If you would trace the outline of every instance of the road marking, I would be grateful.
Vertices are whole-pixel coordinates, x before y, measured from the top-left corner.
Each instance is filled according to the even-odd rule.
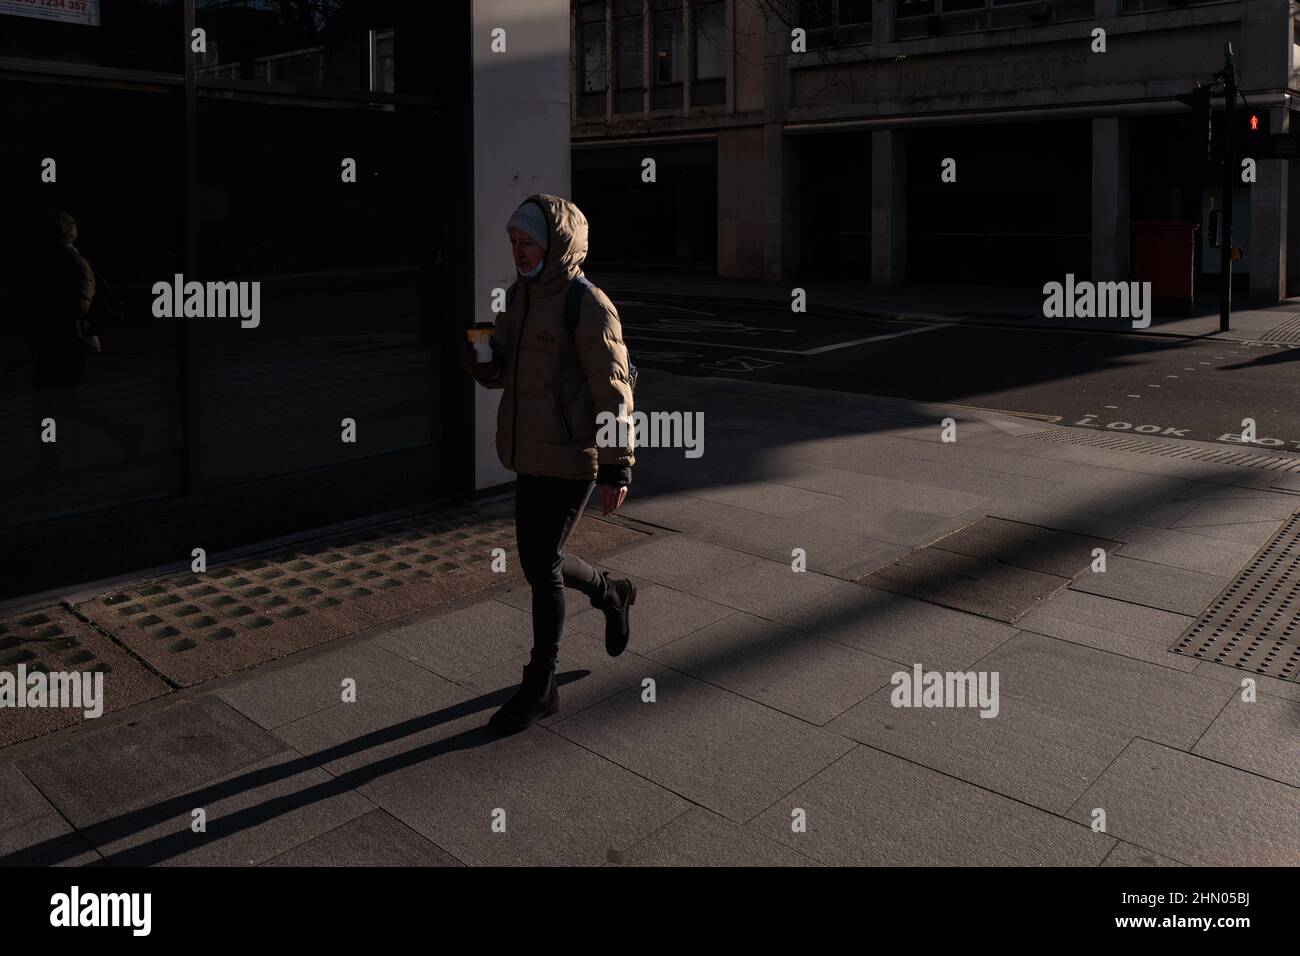
[[[742,348],[747,352],[757,351],[800,356],[812,356],[880,341],[949,328],[945,325],[926,325],[907,330],[843,342],[806,350],[786,349],[766,347],[757,347],[744,343],[717,343],[639,335],[633,336],[636,341],[659,342],[731,349]]]
[[[718,313],[714,312],[709,312],[668,305],[655,304],[636,300],[620,299],[620,304],[666,310],[685,312],[698,315],[703,315],[711,317],[715,317]]]

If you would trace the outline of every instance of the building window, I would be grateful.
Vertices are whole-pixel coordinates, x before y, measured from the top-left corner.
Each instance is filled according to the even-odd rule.
[[[180,72],[180,46],[176,40],[180,24],[180,6],[177,0],[108,0],[100,3],[84,4],[77,10],[66,9],[70,4],[0,3],[0,56],[160,72]]]
[[[826,28],[832,26],[833,0],[796,0],[796,25],[805,29],[817,29]]]
[[[896,0],[896,40],[1003,29],[1039,26],[1091,18],[1094,14],[1094,0]]]
[[[683,101],[682,94],[684,75],[684,15],[682,0],[652,0],[652,109],[680,108]]]
[[[872,19],[872,0],[838,0],[837,23],[842,26],[870,24]]]
[[[605,9],[604,1],[581,3],[577,11],[576,38],[578,61],[578,116],[603,116],[605,112],[608,66]]]
[[[700,2],[692,9],[693,35],[693,70],[691,96],[691,106],[723,104],[726,100],[726,58],[731,49],[727,40],[725,2]]]
[[[614,111],[618,113],[641,112],[644,108],[644,19],[641,0],[615,0],[615,20],[616,78]]]
[[[350,2],[301,3],[296,0],[195,0],[196,25],[206,32],[206,52],[197,55],[196,72],[200,82],[238,81],[346,91],[392,92],[426,95],[431,92],[427,60],[422,51],[432,19],[430,5],[414,0],[357,0]]]

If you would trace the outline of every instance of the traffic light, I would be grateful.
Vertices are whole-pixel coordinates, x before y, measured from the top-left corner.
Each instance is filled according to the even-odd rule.
[[[1211,164],[1213,160],[1212,153],[1211,106],[1211,88],[1197,83],[1196,87],[1189,93],[1177,96],[1178,100],[1193,109],[1193,118],[1195,150],[1194,155],[1196,164]]]
[[[1267,111],[1253,110],[1244,110],[1238,115],[1237,132],[1237,163],[1246,158],[1260,159],[1271,158],[1269,117]]]

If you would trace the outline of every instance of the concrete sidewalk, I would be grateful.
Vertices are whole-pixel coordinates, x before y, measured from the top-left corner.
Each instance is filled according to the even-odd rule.
[[[1300,684],[1255,675],[1259,699],[1243,701],[1241,671],[1169,649],[1300,506],[1297,478],[1278,467],[1251,467],[1034,438],[1066,429],[967,409],[714,378],[681,378],[648,370],[637,390],[641,407],[705,413],[705,456],[693,460],[672,449],[643,449],[624,521],[651,535],[602,559],[640,584],[630,649],[616,660],[604,655],[599,616],[573,597],[560,663],[561,712],[519,736],[493,738],[484,724],[517,683],[531,640],[528,594],[513,584],[0,750],[0,862],[296,865],[1295,865],[1300,859]],[[969,707],[893,707],[892,676],[922,668],[999,675],[997,716]],[[1098,540],[1107,554],[1105,573],[1090,570]],[[940,441],[943,418],[955,419],[957,441]],[[347,680],[355,681],[356,702],[340,700]],[[808,571],[791,569],[800,548]]]
[[[659,300],[706,304],[711,302],[789,308],[792,288],[798,286],[806,289],[809,311],[876,318],[1033,328],[1123,332],[1186,337],[1215,336],[1236,340],[1300,344],[1300,298],[1268,308],[1248,308],[1244,294],[1235,298],[1230,331],[1219,334],[1219,308],[1217,294],[1199,296],[1192,314],[1186,317],[1154,316],[1148,330],[1133,330],[1130,321],[1106,319],[1044,318],[1042,292],[1033,289],[924,285],[876,286],[866,282],[837,279],[800,280],[783,283],[704,276],[674,276],[667,283],[663,276],[594,271],[588,276],[617,302],[646,296]]]

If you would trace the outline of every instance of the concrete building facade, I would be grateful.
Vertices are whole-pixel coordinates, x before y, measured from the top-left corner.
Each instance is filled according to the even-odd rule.
[[[574,196],[592,206],[593,266],[694,268],[724,276],[778,279],[821,274],[870,278],[871,282],[946,281],[1033,285],[1069,271],[1101,280],[1129,277],[1132,222],[1177,219],[1200,225],[1198,271],[1212,283],[1218,262],[1204,235],[1208,211],[1222,202],[1213,180],[1193,163],[1196,145],[1190,110],[1175,99],[1223,68],[1225,43],[1232,43],[1244,101],[1272,133],[1289,132],[1297,92],[1297,35],[1290,0],[669,0],[592,0],[572,5]],[[1300,249],[1288,204],[1296,162],[1260,158],[1255,181],[1234,191],[1234,243],[1245,252],[1236,269],[1258,304],[1300,292]],[[686,146],[714,157],[708,175],[694,178],[696,202],[682,203],[689,186],[674,179],[673,164]],[[678,220],[714,211],[713,256],[688,243],[664,243],[664,233],[701,235],[699,223]],[[596,237],[600,228],[618,234],[619,255],[603,256]],[[646,159],[656,159],[657,182],[635,175]],[[618,168],[620,180],[597,171]]]

